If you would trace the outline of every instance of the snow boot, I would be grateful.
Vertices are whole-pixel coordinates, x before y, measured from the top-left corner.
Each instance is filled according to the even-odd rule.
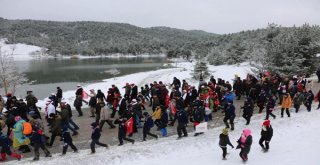
[[[234,124],[231,124],[231,130],[234,130]]]

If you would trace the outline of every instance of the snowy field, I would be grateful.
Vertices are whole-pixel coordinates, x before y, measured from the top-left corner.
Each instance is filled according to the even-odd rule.
[[[146,142],[137,142],[133,145],[127,144],[121,147],[113,146],[108,150],[103,148],[98,148],[96,154],[91,155],[89,150],[82,150],[78,153],[72,153],[70,148],[68,154],[64,156],[56,154],[51,158],[47,158],[41,157],[39,162],[31,162],[32,158],[22,159],[19,164],[63,165],[76,163],[82,165],[127,165],[131,164],[138,165],[174,165],[181,164],[185,165],[200,164],[217,164],[226,165],[243,164],[239,154],[240,150],[228,148],[227,160],[222,160],[222,152],[218,144],[218,137],[221,132],[222,127],[218,127],[210,130],[203,135],[194,138],[190,132],[188,137],[180,140],[176,140],[177,136],[174,136],[157,140],[150,140]],[[318,165],[320,161],[319,153],[318,152],[320,145],[318,142],[320,138],[319,128],[320,122],[320,110],[314,110],[310,112],[303,110],[297,114],[292,114],[291,118],[286,117],[282,118],[278,118],[271,121],[274,131],[274,135],[270,144],[270,149],[268,153],[263,152],[258,143],[260,137],[260,133],[264,115],[254,116],[250,125],[245,127],[243,120],[236,119],[235,130],[229,133],[231,143],[236,146],[236,142],[244,128],[250,128],[253,134],[253,144],[249,156],[249,160],[244,164],[252,165]],[[16,160],[5,163],[14,165],[18,164]],[[278,109],[275,114],[280,114]]]

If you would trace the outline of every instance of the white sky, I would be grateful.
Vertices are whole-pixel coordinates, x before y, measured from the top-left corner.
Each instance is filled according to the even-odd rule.
[[[11,19],[30,19],[45,20],[68,21],[81,21],[79,20],[93,21],[114,22],[127,23],[142,27],[165,26],[184,29],[188,30],[195,29],[221,34],[266,27],[268,23],[276,23],[285,26],[301,25],[306,22],[314,24],[320,25],[320,0],[0,0],[0,17]]]

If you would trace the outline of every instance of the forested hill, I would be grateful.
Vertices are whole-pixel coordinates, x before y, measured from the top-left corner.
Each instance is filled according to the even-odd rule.
[[[120,23],[88,22],[89,21],[75,22],[63,22],[47,21],[25,20],[9,20],[0,18],[0,38],[7,38],[9,43],[24,43],[38,46],[48,48],[48,53],[52,55],[58,54],[67,55],[79,54],[88,55],[96,55],[118,53],[129,54],[156,53],[154,54],[171,52],[173,55],[186,54],[190,54],[192,50],[198,49],[201,50],[205,44],[202,42],[214,40],[216,34],[193,30],[189,31],[165,27],[142,28],[128,24]]]

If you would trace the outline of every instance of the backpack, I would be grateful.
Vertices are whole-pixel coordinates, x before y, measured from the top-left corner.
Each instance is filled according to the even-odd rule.
[[[23,134],[26,135],[30,135],[32,132],[32,126],[30,122],[24,122],[23,125]]]

